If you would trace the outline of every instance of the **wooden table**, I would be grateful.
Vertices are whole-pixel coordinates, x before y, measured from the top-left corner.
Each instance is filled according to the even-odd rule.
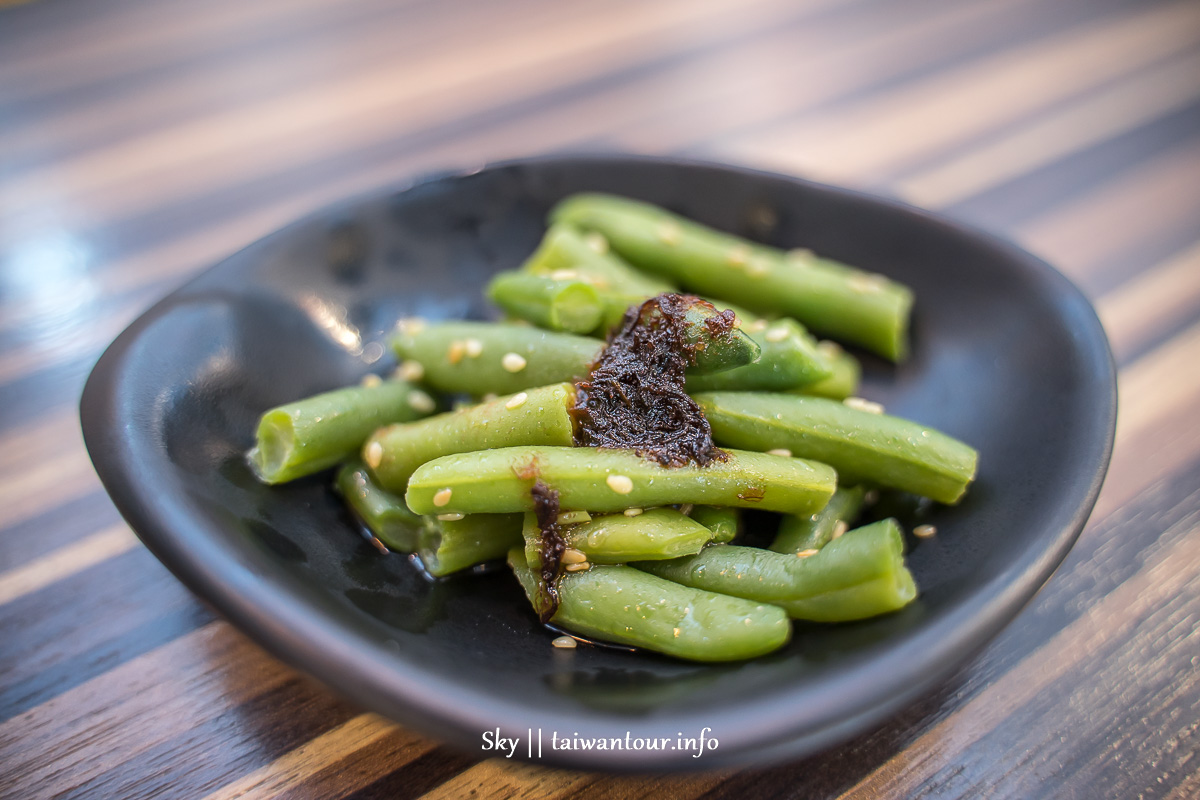
[[[0,795],[7,797],[460,797],[790,796],[1193,797],[1200,795],[1200,526],[1200,3],[1120,0],[851,0],[583,0],[579,2],[456,0],[41,1],[0,10],[0,738]],[[135,540],[102,491],[81,444],[75,410],[83,381],[102,348],[149,303],[208,264],[301,214],[338,198],[433,169],[564,148],[678,154],[756,165],[893,194],[1013,238],[1060,267],[1097,303],[1121,370],[1121,409],[1115,458],[1098,506],[1073,553],[1037,598],[997,640],[934,693],[877,729],[816,758],[753,771],[611,778],[465,755],[353,707],[266,655],[189,593]]]

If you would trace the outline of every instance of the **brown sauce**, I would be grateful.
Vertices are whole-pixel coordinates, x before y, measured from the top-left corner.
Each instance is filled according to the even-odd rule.
[[[685,371],[695,360],[694,346],[687,341],[685,316],[689,308],[706,301],[687,295],[662,294],[628,310],[586,379],[578,383],[573,415],[576,422],[576,445],[630,449],[665,466],[704,465],[726,457],[713,443],[710,427],[699,406],[684,392]],[[736,316],[727,310],[704,321],[711,336],[724,336],[734,329]]]
[[[538,479],[531,490],[536,518],[541,533],[540,542],[541,565],[537,593],[534,599],[534,606],[542,623],[547,623],[554,615],[559,606],[558,582],[561,559],[566,547],[566,541],[558,521],[559,509],[559,493]]]

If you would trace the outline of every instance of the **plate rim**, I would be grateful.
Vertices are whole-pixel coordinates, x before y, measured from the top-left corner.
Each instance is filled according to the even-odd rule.
[[[448,681],[389,658],[386,648],[345,630],[331,614],[319,613],[270,581],[259,582],[233,554],[216,545],[175,502],[163,503],[139,489],[132,437],[123,436],[116,402],[119,373],[142,329],[172,306],[172,301],[210,273],[261,244],[328,215],[429,184],[512,167],[566,162],[638,162],[731,173],[739,179],[770,180],[883,206],[988,245],[1039,276],[1055,297],[1082,308],[1086,330],[1076,330],[1075,351],[1097,371],[1087,373],[1100,389],[1089,418],[1098,428],[1086,449],[1096,455],[1092,470],[1075,474],[1067,488],[1083,491],[1073,513],[1058,529],[1038,538],[1046,543],[1032,560],[1019,560],[909,641],[887,661],[907,655],[886,684],[870,684],[871,691],[861,692],[861,673],[879,660],[866,658],[826,683],[827,705],[843,709],[822,723],[797,726],[777,713],[750,726],[726,726],[720,749],[699,760],[679,751],[552,751],[534,763],[571,768],[615,771],[688,770],[766,763],[816,753],[880,723],[938,685],[1012,621],[1058,568],[1083,530],[1097,500],[1112,456],[1117,412],[1116,367],[1109,342],[1094,307],[1078,287],[1053,266],[1010,241],[947,216],[910,205],[901,200],[750,167],[686,158],[618,153],[559,153],[498,161],[461,169],[428,172],[318,207],[201,270],[138,316],[106,349],[88,376],[79,404],[84,443],[107,493],[140,540],[181,582],[272,655],[359,704],[471,752],[468,742],[499,726],[505,736],[523,735],[528,728],[569,728],[572,714],[552,714]],[[765,710],[806,689],[802,686],[768,693],[754,702]],[[720,719],[690,712],[669,717],[670,728]],[[623,717],[615,725],[637,726],[641,721]]]

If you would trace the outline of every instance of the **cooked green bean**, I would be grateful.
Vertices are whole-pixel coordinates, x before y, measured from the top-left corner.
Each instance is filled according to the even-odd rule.
[[[814,514],[805,516],[793,515],[784,515],[778,532],[769,549],[777,553],[791,554],[820,549],[833,539],[841,536],[853,525],[863,506],[865,491],[862,487],[839,487],[825,508]]]
[[[623,513],[594,516],[588,521],[564,527],[563,534],[567,547],[582,553],[590,563],[614,564],[637,560],[667,559],[696,553],[713,539],[713,531],[672,508],[661,507],[648,510],[636,516],[628,516]],[[540,566],[541,531],[533,512],[527,512],[522,531],[525,541],[526,557],[531,565]]]
[[[509,549],[521,543],[522,514],[477,514],[464,516],[460,519],[446,518],[456,516],[425,517],[424,526],[419,538],[418,554],[427,572],[438,578],[489,561],[504,557]]]
[[[355,454],[364,441],[376,428],[390,423],[419,419],[435,410],[435,403],[429,395],[405,382],[394,380],[339,389],[273,408],[262,415],[256,433],[256,443],[247,454],[248,463],[258,478],[265,483],[278,484],[308,475],[336,465]]]
[[[787,390],[812,384],[832,376],[833,372],[827,360],[818,350],[816,340],[800,325],[793,320],[785,318],[768,324],[764,321],[752,322],[741,329],[761,347],[761,354],[756,362],[725,371],[707,375],[689,375],[686,386],[689,392],[732,390],[753,391]]]
[[[445,455],[516,445],[545,445],[570,446],[573,442],[573,426],[570,411],[574,403],[575,391],[571,384],[553,384],[410,423],[399,423],[377,430],[362,447],[363,456],[380,486],[391,491],[404,492],[411,474],[422,464]]]
[[[391,343],[398,357],[419,363],[426,383],[438,390],[450,392],[511,394],[522,390],[584,377],[602,349],[604,343],[597,339],[546,331],[523,325],[470,322],[454,322],[426,324],[416,318],[403,321]]]
[[[697,505],[692,509],[690,517],[710,530],[713,535],[712,542],[717,543],[728,543],[735,539],[740,529],[740,512],[738,508]]]
[[[825,340],[818,343],[817,347],[831,371],[831,375],[824,379],[789,391],[799,394],[842,400],[857,393],[861,374],[861,368],[857,359],[832,341]]]
[[[789,254],[718,231],[648,204],[609,195],[581,194],[565,199],[551,213],[551,220],[602,233],[615,251],[637,267],[679,283],[683,288],[724,298],[763,313],[773,312],[790,316],[822,334],[859,344],[897,362],[906,355],[908,321],[912,303],[912,291],[898,283],[800,250]]]
[[[528,321],[541,328],[577,334],[589,334],[601,327],[607,307],[596,288],[589,283],[576,279],[559,279],[516,271],[500,272],[492,279],[486,290],[487,296],[501,308],[516,318]]]
[[[351,461],[342,466],[337,473],[335,486],[350,507],[374,535],[391,550],[401,552],[413,552],[417,547],[418,537],[423,525],[422,517],[410,511],[402,499],[378,487],[371,478],[364,465],[356,461]]]
[[[632,568],[629,566],[595,566],[585,571],[563,574],[557,584],[560,601],[551,623],[583,636],[639,647],[685,659],[712,662],[748,659],[771,652],[787,643],[791,630],[786,613],[777,607],[682,586]],[[538,591],[538,578],[530,568],[521,547],[509,551],[509,563],[531,601]]]
[[[599,289],[636,298],[626,305],[660,294],[678,291],[676,287],[671,283],[637,270],[609,251],[607,240],[601,235],[593,232],[585,234],[572,226],[555,224],[550,226],[537,250],[521,267],[522,271],[544,276],[571,275],[579,276]]]
[[[538,477],[558,492],[561,508],[603,512],[685,503],[749,507],[793,513],[812,513],[825,506],[835,487],[835,473],[829,466],[800,459],[731,450],[723,461],[715,461],[706,466],[664,467],[629,450],[555,447],[508,447],[473,453],[444,456],[422,465],[411,477],[405,501],[416,513],[494,513],[533,510],[530,488]]]
[[[916,598],[916,586],[903,561],[903,535],[895,519],[887,519],[849,532],[806,558],[756,548],[725,545],[709,547],[695,555],[669,561],[638,562],[635,567],[687,586],[777,605],[785,609],[792,618],[821,622],[833,622],[863,619],[900,609]]]
[[[813,459],[833,466],[843,484],[865,483],[909,491],[945,503],[957,503],[974,477],[977,465],[977,452],[962,442],[916,422],[859,409],[829,399],[781,394],[727,392],[695,394],[712,428],[714,439],[720,444],[753,450],[787,449],[794,456]]]

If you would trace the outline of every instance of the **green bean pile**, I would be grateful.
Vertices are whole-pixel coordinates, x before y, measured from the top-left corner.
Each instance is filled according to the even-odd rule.
[[[390,344],[400,362],[394,374],[269,410],[262,416],[248,461],[260,480],[274,485],[338,466],[335,487],[381,548],[414,554],[429,575],[438,578],[504,557],[542,620],[572,634],[699,661],[741,660],[769,653],[789,641],[792,619],[830,624],[898,611],[916,597],[917,589],[904,562],[904,532],[893,517],[854,527],[881,489],[957,504],[976,474],[975,450],[924,425],[887,415],[878,404],[856,397],[859,362],[833,341],[818,341],[809,330],[897,361],[905,358],[912,293],[899,283],[800,250],[784,252],[711,229],[644,203],[607,195],[585,194],[567,198],[553,210],[543,242],[520,268],[495,275],[486,294],[508,317],[501,323],[401,321]],[[682,292],[703,297],[683,322],[688,361],[683,401],[702,410],[720,459],[667,465],[637,449],[580,446],[579,396],[615,328],[650,300]],[[767,548],[738,545],[741,508],[782,514],[779,532]],[[719,336],[713,319],[731,308],[738,322]],[[549,521],[535,496],[550,491],[556,502]],[[547,556],[548,535],[557,536],[553,559]],[[559,636],[555,646],[575,646],[575,639]]]

